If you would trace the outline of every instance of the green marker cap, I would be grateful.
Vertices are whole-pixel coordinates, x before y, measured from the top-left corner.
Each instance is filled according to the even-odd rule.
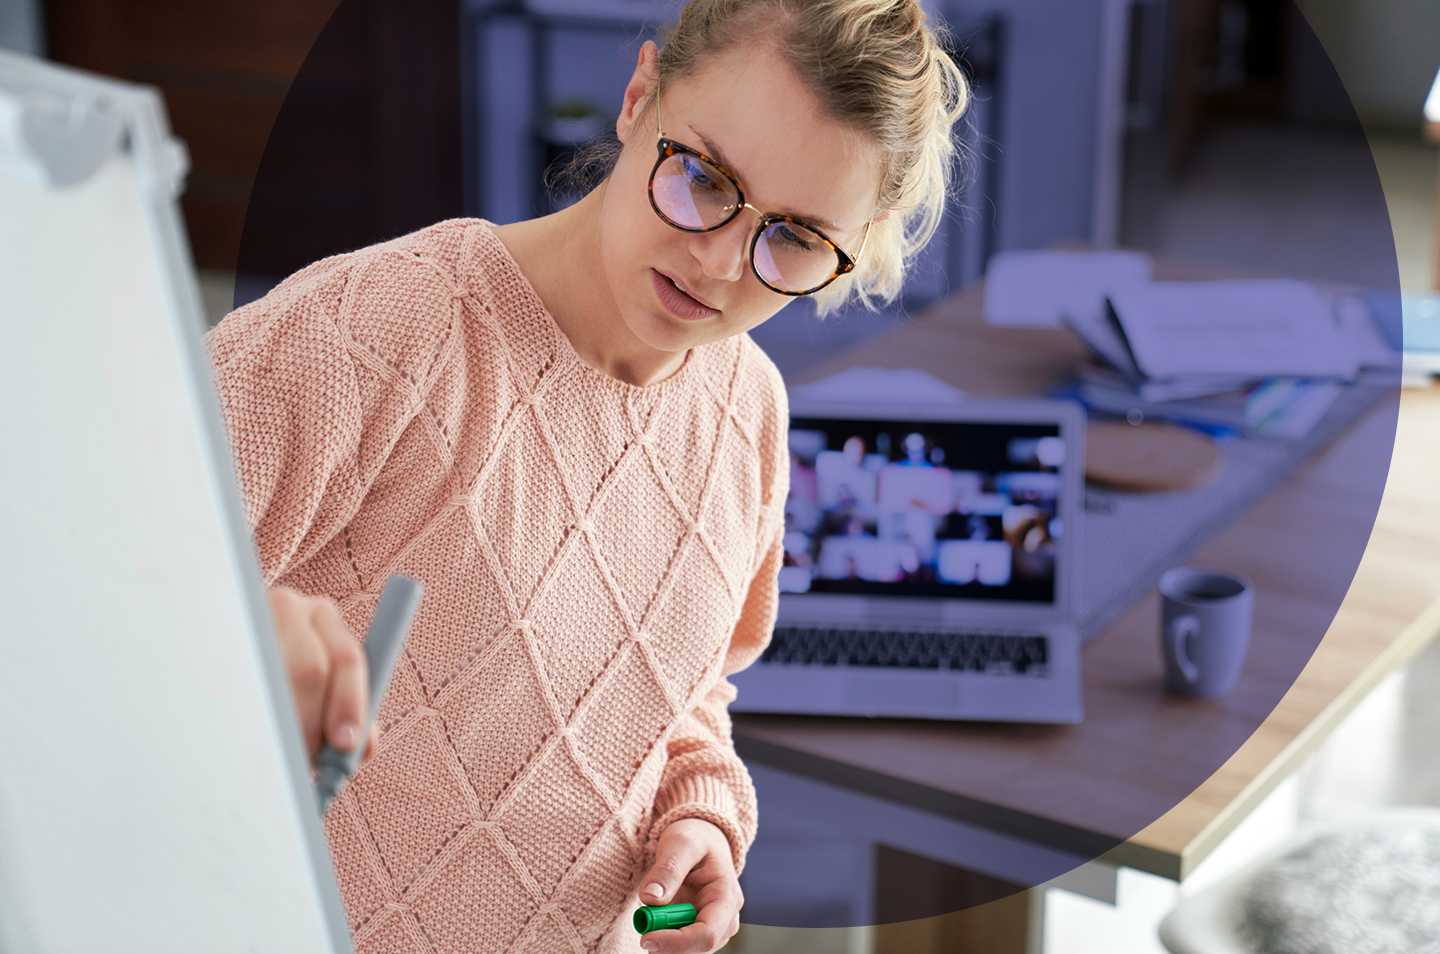
[[[689,903],[676,903],[666,905],[642,906],[636,909],[633,918],[633,924],[638,933],[644,934],[651,931],[684,927],[695,922],[697,915],[696,905]]]

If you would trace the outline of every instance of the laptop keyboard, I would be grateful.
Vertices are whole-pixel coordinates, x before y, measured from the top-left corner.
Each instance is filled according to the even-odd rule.
[[[1048,638],[1042,634],[992,631],[954,632],[913,631],[873,632],[813,627],[777,627],[760,661],[775,663],[920,669],[948,669],[1007,675],[1047,676]]]

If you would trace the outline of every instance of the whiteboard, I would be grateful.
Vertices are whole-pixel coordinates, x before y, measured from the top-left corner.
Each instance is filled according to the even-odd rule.
[[[186,164],[155,92],[0,52],[0,533],[0,952],[351,952],[348,928],[203,342],[204,318],[175,198]]]

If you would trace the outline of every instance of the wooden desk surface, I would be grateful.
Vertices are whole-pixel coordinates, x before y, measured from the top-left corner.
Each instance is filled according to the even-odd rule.
[[[1190,700],[1164,695],[1157,631],[1158,599],[1151,593],[1093,639],[1083,651],[1086,717],[1080,726],[734,714],[734,738],[743,757],[1110,862],[1181,880],[1333,728],[1367,691],[1426,644],[1440,627],[1440,496],[1435,493],[1433,440],[1440,431],[1440,390],[1404,391],[1398,402],[1386,399],[1300,467],[1233,524],[1206,540],[1190,562],[1228,568],[1256,581],[1257,595],[1251,648],[1240,684],[1220,700]],[[868,340],[797,377],[800,385],[852,365],[917,367],[976,395],[1035,394],[1070,371],[1083,352],[1068,331],[993,328],[981,321],[979,288],[950,298],[882,337]],[[1354,461],[1390,458],[1392,432],[1394,455],[1378,514],[1353,489]],[[1326,543],[1337,537],[1362,540],[1370,540],[1356,568],[1356,546],[1341,554]],[[1157,266],[1157,278],[1200,278],[1209,274]],[[1298,550],[1318,555],[1301,567],[1292,558]]]

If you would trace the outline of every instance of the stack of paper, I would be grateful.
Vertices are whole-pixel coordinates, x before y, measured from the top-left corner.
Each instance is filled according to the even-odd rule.
[[[1131,285],[1106,293],[1103,315],[1068,315],[1064,322],[1086,344],[1095,359],[1073,386],[1075,396],[1093,410],[1130,418],[1158,417],[1216,432],[1238,431],[1299,439],[1316,425],[1347,382],[1354,381],[1363,366],[1393,363],[1394,353],[1377,335],[1374,321],[1343,307],[1309,283],[1289,279],[1201,282],[1151,282]]]
[[[1311,284],[1292,280],[1207,282],[1159,282],[1122,289],[1108,296],[1107,316],[1123,342],[1136,373],[1148,380],[1242,380],[1276,376],[1312,377],[1353,380],[1359,365],[1329,300]]]
[[[1067,327],[1086,344],[1094,360],[1066,390],[1095,411],[1129,418],[1162,417],[1216,432],[1231,430],[1299,437],[1316,424],[1343,387],[1367,367],[1395,368],[1399,363],[1399,341],[1393,341],[1371,296],[1328,296],[1310,283],[1294,280],[1242,280],[1199,282],[1153,282],[1150,257],[1136,252],[1021,251],[1001,253],[991,260],[985,282],[984,316],[987,323],[1015,327]],[[1423,355],[1410,346],[1411,315],[1422,307],[1406,302],[1406,373],[1422,366],[1440,375],[1440,299],[1433,299],[1435,348]]]

